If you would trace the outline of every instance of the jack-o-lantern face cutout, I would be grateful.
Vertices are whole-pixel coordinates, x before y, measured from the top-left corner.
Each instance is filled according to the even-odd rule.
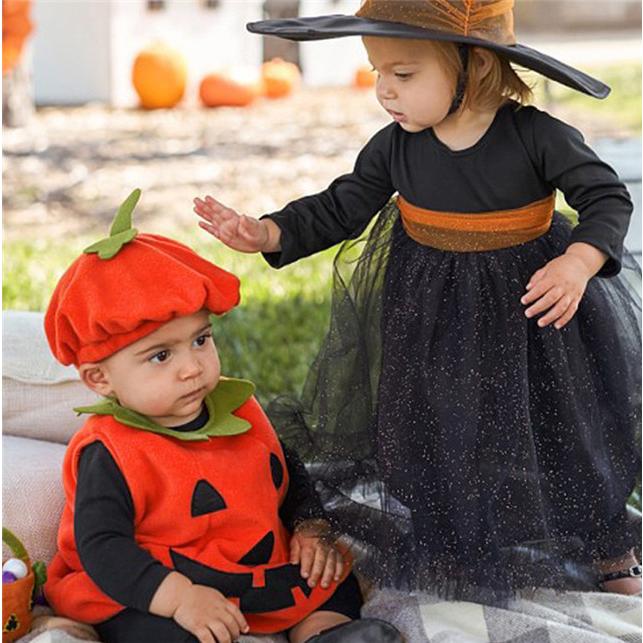
[[[297,603],[292,591],[297,586],[307,598],[312,590],[301,576],[298,565],[284,564],[265,570],[264,580],[265,584],[261,587],[253,587],[253,573],[230,572],[208,566],[170,549],[170,554],[176,570],[182,573],[196,583],[210,586],[215,588],[226,596],[239,598],[241,612],[254,613],[267,612],[291,607]],[[211,483],[204,479],[199,479],[196,484],[191,499],[191,517],[198,517],[226,510],[228,508],[222,491],[216,489]],[[269,565],[275,544],[275,534],[269,530],[238,560],[238,565],[251,566]],[[278,492],[284,482],[284,468],[277,455],[270,453],[269,463],[271,479]]]
[[[197,482],[192,496],[191,511],[191,515],[195,517],[213,513],[225,509],[227,506],[223,498],[210,483],[202,479]]]
[[[292,590],[298,587],[307,598],[312,590],[301,576],[299,566],[290,563],[266,570],[264,577],[265,585],[261,587],[253,587],[253,574],[227,572],[209,567],[171,550],[171,556],[176,570],[191,579],[194,583],[213,587],[229,598],[239,598],[239,609],[245,613],[259,613],[275,611],[294,606],[297,602]]]
[[[270,456],[270,466],[272,478],[274,484],[276,489],[279,490],[283,481],[284,474],[282,465],[279,459],[275,454],[271,453]]]
[[[267,564],[270,560],[273,551],[275,539],[272,531],[270,531],[245,554],[238,562],[244,565],[253,566]]]

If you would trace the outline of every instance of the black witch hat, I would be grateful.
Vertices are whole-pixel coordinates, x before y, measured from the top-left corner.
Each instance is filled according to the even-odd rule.
[[[299,41],[320,40],[351,36],[372,36],[443,41],[487,48],[523,67],[530,69],[571,88],[597,98],[605,98],[611,89],[600,81],[554,58],[516,42],[513,29],[513,10],[514,0],[364,0],[356,15],[334,15],[253,22],[246,26],[250,32]]]

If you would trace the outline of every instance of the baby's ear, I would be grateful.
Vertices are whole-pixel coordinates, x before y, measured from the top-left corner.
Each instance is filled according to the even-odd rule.
[[[84,384],[94,392],[104,397],[111,395],[113,391],[107,370],[102,363],[83,363],[78,368],[79,375]]]

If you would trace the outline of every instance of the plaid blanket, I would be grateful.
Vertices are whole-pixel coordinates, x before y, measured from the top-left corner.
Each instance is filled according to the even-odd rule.
[[[641,598],[607,593],[554,592],[542,589],[529,599],[514,600],[505,610],[466,602],[447,602],[430,595],[405,593],[385,590],[372,592],[364,607],[362,615],[381,618],[394,624],[404,635],[408,643],[606,643],[611,642],[640,643],[642,639],[641,620]],[[96,636],[89,636],[85,625],[81,634],[76,623],[51,616],[42,616],[34,622],[34,631],[21,639],[21,643],[77,643],[83,640],[97,640]],[[287,643],[284,636],[244,636],[239,643]]]
[[[370,598],[363,611],[363,616],[376,616],[393,623],[402,631],[409,643],[603,643],[621,641],[629,643],[641,643],[641,598],[605,593],[556,592],[540,589],[529,599],[514,600],[505,610],[467,602],[446,602],[429,595],[412,595],[387,591],[377,592]]]

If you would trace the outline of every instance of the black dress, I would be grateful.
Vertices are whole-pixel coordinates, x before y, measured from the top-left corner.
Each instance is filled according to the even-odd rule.
[[[623,271],[623,242],[632,209],[628,193],[612,169],[594,155],[578,131],[539,110],[510,102],[500,108],[488,132],[471,148],[452,152],[430,129],[410,134],[394,123],[377,133],[360,153],[353,172],[336,180],[324,192],[295,201],[271,216],[282,230],[282,251],[265,257],[276,268],[364,232],[375,212],[381,212],[370,230],[355,241],[346,241],[336,260],[331,326],[307,380],[301,400],[275,399],[268,412],[282,438],[307,460],[330,517],[362,553],[361,570],[378,584],[433,590],[448,598],[502,603],[517,590],[539,587],[594,589],[593,559],[618,556],[640,545],[640,530],[627,522],[626,503],[640,472],[640,301],[635,293],[641,271]],[[454,252],[421,245],[405,234],[392,194],[396,191],[415,206],[436,211],[476,213],[518,208],[546,197],[559,188],[580,217],[576,228],[556,212],[550,230],[533,241],[494,251]],[[526,319],[520,299],[532,274],[578,240],[605,251],[609,260],[590,282],[574,318],[563,328],[537,327],[537,318]]]

